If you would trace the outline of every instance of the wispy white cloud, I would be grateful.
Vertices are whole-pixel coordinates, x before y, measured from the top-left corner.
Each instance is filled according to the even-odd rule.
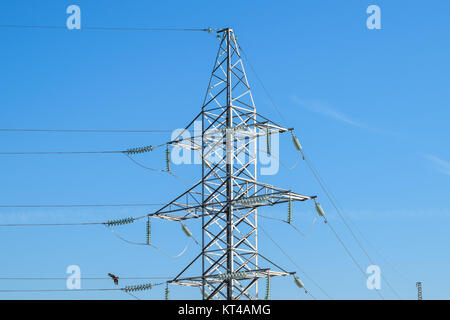
[[[446,175],[449,175],[450,177],[450,162],[444,160],[434,155],[429,154],[425,154],[424,157],[433,163],[438,171]]]
[[[346,115],[332,108],[324,102],[312,100],[305,100],[301,99],[294,95],[290,97],[294,102],[303,107],[311,111],[336,120],[353,126],[362,128],[373,129],[366,125],[349,117]]]

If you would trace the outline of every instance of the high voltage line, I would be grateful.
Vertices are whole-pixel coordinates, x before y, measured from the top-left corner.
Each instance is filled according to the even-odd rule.
[[[132,154],[148,152],[160,147],[167,145],[169,143],[164,143],[158,145],[132,149],[120,150],[112,150],[90,151],[30,151],[8,152],[0,152],[0,155],[61,155],[84,154]],[[149,148],[148,150],[144,150],[144,148]]]
[[[38,204],[16,205],[0,205],[0,208],[64,208],[85,207],[138,207],[157,206],[161,206],[165,203],[125,203],[123,204]]]
[[[5,281],[9,280],[13,281],[17,281],[21,280],[26,281],[49,281],[53,280],[57,281],[58,280],[66,280],[69,278],[67,277],[19,277],[15,276],[13,277],[0,277],[0,281]],[[119,276],[120,280],[144,280],[157,279],[161,280],[166,279],[172,279],[169,277],[157,277],[153,276],[147,277],[127,277]],[[111,280],[111,277],[80,277],[76,279],[85,280]]]
[[[79,226],[100,225],[104,225],[108,224],[108,221],[98,221],[96,222],[76,222],[70,223],[72,222],[60,223],[16,223],[4,224],[0,224],[0,227],[31,227],[35,226],[38,227],[44,227],[49,226],[47,227],[70,226]],[[160,218],[157,216],[153,216],[153,214],[149,214],[137,217],[133,217],[133,222],[138,220],[142,220],[144,218],[149,217]],[[279,219],[270,217],[263,215],[259,215],[260,218],[273,220],[274,219],[279,221],[286,222],[286,221]],[[303,235],[295,226],[292,225],[290,226],[294,228]]]
[[[82,223],[24,223],[18,224],[0,224],[0,227],[17,227],[36,226],[77,226],[96,225],[101,225],[106,224],[103,222],[86,222]]]
[[[292,257],[288,255],[286,251],[282,249],[280,245],[260,226],[260,227],[263,232],[278,248],[297,268],[302,273],[321,291],[329,298],[332,299],[328,293],[309,275],[294,261]],[[15,227],[38,226],[70,226],[77,225],[75,226],[94,225],[104,225],[106,222],[84,222],[82,223],[66,223],[44,224],[0,224],[0,227]],[[15,279],[24,279],[22,280],[31,279],[66,279],[64,278],[0,278],[0,280]],[[144,243],[137,243],[131,242],[119,236],[120,239],[133,244],[146,244]],[[271,217],[260,215],[261,218],[267,219],[271,219]],[[307,293],[314,299],[316,298],[308,291]],[[107,278],[87,278],[90,279],[109,279]],[[298,231],[294,226],[290,224],[291,226]],[[182,252],[184,254],[186,247]],[[127,279],[122,277],[121,277],[121,279]],[[281,219],[275,219],[281,221]],[[160,250],[157,246],[156,248]],[[138,218],[134,218],[137,220]]]
[[[46,207],[99,207],[142,206],[146,206],[161,205],[159,204],[84,204],[72,205],[67,205],[0,205],[0,208],[15,208]],[[98,225],[105,224],[105,222],[84,222],[80,223],[62,223],[30,224],[0,224],[0,226],[7,227],[38,226],[71,226],[94,225]],[[332,226],[328,223],[329,226],[333,233],[338,239],[340,243],[344,248],[347,253],[351,257],[353,262],[357,265],[359,270],[363,273],[364,277],[366,276],[360,265],[356,260]],[[329,195],[317,173],[309,162],[307,162],[310,169],[311,169],[319,183],[326,193],[330,201],[332,201]],[[53,152],[49,153],[0,153],[1,154],[57,154],[60,152]],[[368,258],[373,262],[367,252],[359,241],[355,239]],[[384,277],[392,291],[398,296],[398,295],[389,282]],[[127,151],[109,151],[108,153],[123,153]],[[295,226],[291,225],[298,232],[303,235]],[[341,213],[338,211],[341,219],[344,219]],[[338,210],[334,202],[332,202],[333,206]],[[136,218],[141,220],[144,216]],[[350,228],[348,224],[346,224],[347,228]],[[382,297],[378,290],[377,293]],[[264,218],[271,218],[262,216],[260,216]],[[71,154],[75,152],[67,152]],[[282,220],[280,219],[275,219],[276,220]],[[353,233],[354,238],[356,237]]]
[[[48,151],[38,152],[0,152],[0,155],[59,155],[80,154],[121,154],[126,152],[122,150],[115,150],[113,151],[52,151],[46,152]]]
[[[162,205],[160,204],[83,204],[73,205],[67,204],[69,205],[0,205],[0,208],[20,208],[43,207],[111,207],[142,206],[151,206]],[[95,225],[104,225],[106,222],[83,222],[81,223],[53,223],[31,224],[0,224],[3,227],[14,227],[37,226],[72,226]],[[365,277],[367,277],[359,264],[338,234],[334,228],[328,223],[329,226],[332,231],[351,258]],[[312,165],[308,162],[310,168],[317,179],[319,179],[318,174],[312,169]],[[398,296],[398,295],[389,282],[384,277],[392,291]],[[362,243],[358,243],[370,260],[373,262],[365,249],[361,247]],[[278,220],[283,221],[280,219],[259,215],[263,218]],[[327,192],[320,178],[319,183],[326,193]],[[303,235],[295,226],[291,225],[297,232]],[[126,151],[112,151],[115,153],[123,153]],[[55,154],[53,153],[31,153],[34,154]],[[141,220],[144,216],[136,218]],[[338,212],[342,220],[343,216]],[[1,154],[13,154],[11,153],[0,153]],[[20,154],[30,154],[28,153],[17,153]],[[327,195],[331,201],[329,193]],[[378,291],[376,292],[382,297]],[[332,202],[335,207],[337,206]],[[346,225],[348,229],[350,227]]]
[[[137,286],[130,286],[118,288],[95,288],[73,289],[0,289],[0,293],[28,293],[49,292],[77,292],[100,291],[121,291],[125,292],[134,291],[139,291],[151,289],[151,287],[154,287],[166,284],[166,282],[160,282],[162,283],[149,284],[148,288],[144,288],[141,289]],[[137,289],[133,291],[134,287]]]
[[[192,139],[198,138],[202,136],[195,136],[189,139],[176,138],[175,140],[167,141],[167,142],[154,145],[150,145],[143,147],[130,148],[123,150],[111,150],[89,151],[22,151],[0,152],[0,155],[61,155],[84,154],[122,154],[131,155],[145,153],[150,152],[158,148],[165,146],[167,147],[179,143],[184,143],[185,140],[192,142]]]
[[[325,184],[317,171],[313,166],[310,160],[305,156],[304,152],[300,147],[299,154],[301,154],[308,167],[324,192],[328,199],[351,234],[353,238],[371,263],[374,264],[373,260],[356,235],[335,203],[331,194],[325,186]],[[277,104],[265,86],[261,78],[256,71],[242,47],[239,46],[247,62],[274,109],[278,114],[283,122],[287,125],[287,121],[281,112]],[[362,272],[365,279],[367,276],[359,264],[345,244],[335,229],[328,223],[329,228],[336,237],[347,253],[358,268]],[[399,298],[401,298],[400,296],[382,273],[382,277],[386,282],[393,293]],[[379,290],[376,290],[377,293],[383,300],[384,298]],[[298,233],[302,234],[295,226],[291,225]],[[289,170],[291,169],[284,165],[282,165]]]
[[[375,264],[374,260],[371,257],[368,252],[365,248],[352,229],[349,224],[346,220],[343,214],[335,202],[331,192],[329,192],[325,185],[325,183],[317,171],[313,166],[309,160],[304,156],[305,161],[307,165],[312,173],[325,193],[330,202],[335,209],[339,216],[342,221],[352,236],[355,241],[368,259],[371,264]],[[390,283],[383,274],[381,276],[393,293],[400,299],[401,299],[400,295],[396,291]],[[334,229],[329,223],[329,226],[334,234],[339,237]],[[339,241],[343,244],[342,240],[340,238]],[[347,248],[346,251],[349,252]]]
[[[210,28],[212,27],[204,28],[188,28],[166,27],[123,27],[101,26],[84,26],[77,31],[84,30],[88,30],[111,31],[188,31],[186,32],[195,31],[206,32],[210,33],[217,30],[216,28]],[[63,30],[74,31],[69,29],[65,26],[47,25],[33,25],[11,24],[1,24],[0,28],[25,29],[36,29]]]
[[[20,293],[28,293],[47,292],[73,292],[94,291],[122,291],[122,289],[120,288],[94,288],[92,289],[0,289],[0,293],[15,293],[13,292]]]
[[[269,239],[272,243],[276,245],[276,246],[280,251],[284,255],[288,258],[295,267],[307,278],[323,293],[330,299],[332,300],[331,296],[310,276],[301,268],[300,267],[288,253],[280,246],[278,242],[277,242],[266,232],[264,228],[260,227],[263,232]]]
[[[153,130],[131,130],[109,129],[12,129],[0,128],[0,132],[14,132],[45,133],[166,133],[174,131],[172,130],[155,129]]]

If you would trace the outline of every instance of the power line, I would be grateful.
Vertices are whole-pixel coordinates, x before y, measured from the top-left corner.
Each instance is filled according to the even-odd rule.
[[[257,79],[274,108],[279,115],[283,122],[286,124],[287,122],[283,115],[282,114],[275,101],[272,97],[254,68],[246,55],[243,49],[241,47],[241,50],[243,54],[251,68]],[[342,241],[334,230],[335,229],[332,229],[335,234],[336,235],[346,251],[352,259],[354,263],[355,263],[365,276],[365,274],[358,262],[356,260]],[[295,264],[295,262],[277,245],[282,252],[284,252],[287,257]],[[331,225],[330,228],[332,228]],[[264,230],[263,231],[265,234]]]
[[[188,28],[166,27],[122,27],[100,26],[90,26],[84,27],[84,26],[79,30],[87,30],[110,31],[197,31],[206,32],[210,33],[217,30],[216,28]],[[38,29],[63,30],[67,30],[72,31],[65,26],[35,25],[31,25],[9,24],[0,25],[0,28],[26,29]]]
[[[38,226],[36,227],[45,226],[74,226],[97,225],[103,225],[108,222],[76,222],[72,223],[68,222],[69,223],[20,223],[4,224],[0,224],[0,227],[29,227]],[[275,220],[287,223],[284,220],[262,215],[259,215],[260,218]],[[137,217],[133,217],[134,221],[143,219],[148,216],[152,218],[152,213],[147,215]],[[4,207],[9,208],[28,208],[31,206],[0,206],[0,208]],[[297,228],[295,226],[291,225],[298,233],[305,237],[306,235]],[[148,204],[143,206],[157,205],[159,206],[162,204]],[[49,207],[47,206],[41,206],[37,205],[31,207]],[[90,207],[90,205],[82,205],[80,206]],[[52,207],[61,207],[61,206],[54,206]],[[124,205],[116,205],[119,206],[126,206]],[[142,244],[140,243],[132,243],[135,244]],[[113,206],[111,205],[104,205],[107,206]],[[102,206],[101,204],[96,206]],[[68,206],[62,206],[63,208]]]
[[[318,174],[314,169],[307,159],[302,150],[303,158],[312,172],[318,182],[332,204],[335,208],[344,223],[351,233],[353,237],[368,258],[373,265],[374,263],[370,256],[352,230],[345,220],[340,211],[333,201],[331,197],[325,187],[323,182]],[[285,124],[287,123],[286,118],[282,114],[277,104],[270,94],[266,87],[253,66],[246,55],[244,50],[240,47],[243,54],[248,63],[268,98],[276,111]],[[383,275],[381,276],[386,282],[395,295],[400,298],[398,294],[395,290]],[[345,244],[340,239],[341,244],[345,246]],[[351,255],[350,251],[347,249],[345,250]],[[351,256],[353,261],[357,263],[355,259]],[[333,230],[336,236],[338,236],[334,229]],[[362,270],[360,266],[358,268]]]
[[[81,154],[123,154],[127,155],[140,154],[152,151],[163,146],[167,146],[178,141],[169,141],[171,142],[161,143],[157,145],[150,145],[143,147],[134,148],[130,148],[125,150],[113,150],[91,151],[32,151],[10,152],[0,152],[0,155],[58,155]]]
[[[112,225],[116,225],[128,224],[144,218],[148,216],[146,215],[138,217],[133,217],[122,219],[116,220],[112,220],[97,222],[85,222],[63,223],[27,223],[5,224],[0,224],[0,227],[22,227],[45,226],[76,226],[99,225],[104,225],[108,226]],[[121,223],[117,224],[117,222]]]
[[[282,222],[289,225],[291,227],[300,235],[305,238],[307,238],[309,234],[310,234],[317,219],[316,219],[317,217],[314,218],[309,229],[307,233],[302,232],[299,228],[285,220],[278,218],[258,214],[258,218],[259,217],[266,219]]]
[[[33,154],[37,155],[54,154],[79,154],[120,153],[130,154],[139,153],[142,148],[135,149],[130,149],[126,151],[99,151],[77,152],[0,152],[0,155],[26,155]],[[210,28],[206,29],[173,28],[134,28],[112,27],[87,27],[83,29],[92,30],[148,30],[183,31],[204,31],[211,32],[215,29]],[[108,225],[108,223],[102,222],[85,222],[81,223],[65,223],[43,224],[5,224],[0,226],[54,226],[77,225],[100,225],[98,224]],[[235,39],[231,29],[226,29],[224,35],[227,35],[222,38],[222,43],[226,39],[228,47],[227,46],[228,61],[227,59],[228,66],[227,68],[232,71],[236,64],[232,64],[231,57],[230,42],[231,38],[235,44]],[[66,29],[65,27],[59,26],[44,26],[10,25],[0,25],[0,27],[7,28],[26,28],[30,29],[34,28],[47,29]],[[264,233],[274,242],[283,254],[287,256],[296,267],[303,273],[320,289],[329,297],[327,293],[320,287],[303,271],[299,267],[295,262],[265,231],[261,228]],[[279,114],[285,123],[286,121],[284,117],[283,117],[276,104],[268,92],[266,88],[246,57],[246,58],[249,63],[255,74],[272,103],[276,110]],[[41,292],[50,291],[54,292],[69,291],[73,292],[75,290],[66,290],[48,289],[40,290],[29,289],[25,290],[9,290],[6,292]],[[361,267],[354,258],[351,254],[348,249],[342,241],[339,236],[334,230],[330,224],[329,226],[335,234],[338,239],[352,258],[352,259],[358,266],[360,270],[364,273]],[[228,290],[227,297],[233,297],[232,289],[234,291],[233,282],[232,280],[228,282],[227,288]],[[30,129],[30,132],[75,132],[73,131],[53,131],[49,130],[37,131],[38,129]],[[90,289],[78,290],[81,291],[87,291],[120,290],[124,289],[114,288],[116,289]],[[239,78],[246,88],[249,88],[247,84],[242,82],[245,76],[245,82],[247,81],[245,73],[237,68],[236,67],[235,71],[241,71],[243,74],[243,78]],[[228,72],[227,79],[227,86],[230,85],[231,87],[231,74],[232,73]],[[227,185],[226,187],[227,191],[232,190],[233,182],[232,178],[229,178],[228,182],[231,182],[231,187]],[[227,221],[232,221],[229,225],[231,230],[233,225],[233,219],[231,215],[227,217]],[[231,115],[233,110],[231,104],[231,103],[227,103],[227,109]],[[233,256],[230,256],[229,260],[226,265],[232,265],[233,261],[232,262]],[[227,246],[232,247],[232,241],[227,239]],[[147,169],[154,170],[146,167],[131,159],[133,161],[137,164]],[[228,171],[226,175],[232,177],[232,172]],[[228,234],[236,237],[231,231],[227,230]],[[231,195],[227,195],[227,200],[232,199],[232,193]],[[142,217],[136,218],[130,218],[136,220],[151,215],[147,215]],[[242,237],[242,241],[247,240],[248,242],[248,238]],[[206,286],[203,282],[203,295],[205,292],[204,287]],[[17,129],[23,132],[28,129]],[[222,192],[216,190],[215,193],[219,194]],[[228,114],[226,119],[232,119]],[[205,274],[202,274],[202,279],[205,279]],[[227,99],[231,99],[231,93],[227,98]],[[204,205],[206,201],[202,200],[202,205]],[[215,221],[217,221],[222,217],[217,217]],[[81,132],[93,132],[91,131],[78,131]],[[254,180],[256,186],[256,174]],[[219,286],[216,290],[222,290]],[[204,191],[202,189],[202,196],[204,195]],[[232,89],[227,87],[227,91]],[[209,102],[203,106],[203,110],[204,108]],[[202,116],[204,116],[204,111],[202,111]],[[232,252],[232,250],[228,249],[228,252]],[[228,270],[232,270],[232,268],[228,267]],[[5,290],[0,290],[0,292],[5,292]],[[219,63],[220,67],[223,61]],[[205,177],[203,171],[203,180]],[[115,222],[120,222],[122,220],[118,220]],[[214,73],[218,68],[213,71],[213,75]],[[255,116],[257,111],[254,111]],[[150,147],[150,152],[153,148]],[[249,263],[248,260],[244,263]],[[130,219],[123,219],[124,221]],[[213,96],[215,100],[216,96]],[[229,123],[227,126],[231,126]],[[119,223],[115,224],[119,226]],[[255,254],[258,254],[257,250]],[[231,48],[234,50],[236,48]],[[123,240],[129,242],[131,241]],[[126,294],[128,292],[125,290]],[[227,212],[231,212],[230,210]],[[210,170],[213,171],[214,169]],[[210,220],[214,221],[213,219]],[[188,233],[187,231],[184,232]],[[222,248],[219,249],[223,250]],[[204,171],[204,165],[203,168]]]
[[[149,130],[131,130],[109,129],[16,129],[0,128],[0,132],[29,132],[36,133],[34,132],[49,133],[166,133],[174,131],[172,130],[155,129]]]
[[[0,227],[26,227],[39,226],[37,227],[44,226],[74,226],[97,225],[103,225],[108,222],[76,222],[72,223],[20,223],[4,224],[0,224]],[[259,215],[261,218],[274,220],[279,221],[286,223],[284,220],[263,215]],[[0,206],[0,208],[3,207],[12,208],[10,207],[17,208],[17,207],[24,208],[28,208],[31,206]],[[151,218],[151,214],[137,217],[133,217],[134,221],[139,220],[145,217],[150,216]],[[306,235],[297,228],[290,224],[299,234],[305,237]],[[160,204],[147,204],[150,205],[162,205]],[[134,244],[145,244],[143,243],[133,243]],[[40,207],[49,207],[47,206],[37,206]],[[83,205],[88,207],[90,205]],[[61,207],[59,206],[52,206],[55,207]],[[110,204],[105,206],[111,206]],[[125,206],[123,205],[117,205],[120,206]],[[67,207],[66,205],[62,207]],[[100,206],[102,205],[97,205]]]
[[[165,205],[161,203],[129,203],[127,204],[40,204],[18,205],[0,205],[0,208],[66,208],[87,207],[137,207],[158,206]]]
[[[287,121],[286,119],[281,112],[280,109],[275,101],[272,97],[261,79],[250,61],[246,54],[244,50],[240,45],[239,47],[240,49],[243,54],[243,55],[250,67],[256,78],[260,84],[275,110],[278,114],[285,125],[287,125]]]
[[[15,281],[39,281],[66,280],[69,278],[65,277],[0,277],[0,281],[10,280]],[[161,280],[166,279],[172,279],[169,277],[122,277],[122,276],[118,279],[125,280],[144,280],[157,279]],[[109,277],[81,277],[80,280],[111,280],[111,278]]]
[[[77,226],[96,225],[101,225],[106,224],[103,222],[86,222],[82,223],[32,223],[12,224],[0,224],[0,227],[25,227],[44,226]]]
[[[362,274],[365,280],[366,278],[367,280],[367,276],[366,274],[359,263],[358,262],[349,249],[345,244],[342,239],[336,231],[332,226],[328,220],[326,223],[339,242],[346,252],[353,262],[357,267]],[[381,297],[380,298],[384,300],[384,298],[380,291],[377,288],[376,290],[377,294]]]
[[[0,289],[0,293],[32,293],[53,292],[78,292],[99,291],[120,291],[127,292],[127,288],[123,288],[95,288],[73,289]],[[159,286],[163,284],[165,284],[165,282],[160,282],[162,283],[151,284],[152,287]]]
[[[125,154],[129,159],[131,161],[138,166],[147,170],[149,170],[155,172],[162,172],[169,173],[169,171],[161,169],[157,169],[146,166],[135,160],[129,155],[127,154]]]
[[[116,150],[114,151],[66,151],[46,152],[0,152],[0,155],[59,155],[78,154],[117,154],[124,153],[124,151]]]
[[[27,151],[19,152],[0,152],[0,155],[58,155],[81,154],[127,154],[142,153],[154,150],[155,149],[167,145],[167,143],[163,143],[158,145],[141,148],[123,150],[119,150],[87,151],[30,151],[32,152]],[[135,150],[139,150],[139,152],[134,152]]]
[[[73,292],[94,291],[124,291],[120,288],[94,288],[92,289],[2,289],[1,288],[0,293],[15,293],[13,292],[20,293],[24,293],[51,292]]]
[[[333,233],[353,262],[357,267],[366,279],[366,275],[360,264],[357,261],[343,241],[336,231],[332,226],[328,220],[327,224]],[[265,230],[261,227],[260,228],[263,232],[282,252],[295,266],[301,270],[300,268],[290,256],[282,249],[280,245],[275,242]],[[271,219],[287,223],[284,220],[270,217]],[[296,227],[291,224],[290,224],[292,227],[300,233],[300,235],[303,235]],[[377,291],[377,292],[382,299],[384,299],[384,298],[378,290]]]
[[[143,147],[117,151],[81,151],[47,152],[0,152],[0,155],[63,155],[86,154],[124,154],[131,161],[136,165],[151,171],[156,172],[161,172],[168,173],[178,179],[183,180],[179,177],[168,170],[159,169],[151,168],[140,163],[132,158],[129,154],[143,153],[151,151],[162,146],[167,144],[159,144],[161,145]]]
[[[167,252],[161,248],[151,243],[143,243],[139,242],[131,241],[123,237],[116,232],[111,228],[109,228],[113,235],[117,237],[119,239],[124,242],[132,245],[149,246],[159,251],[166,256],[170,258],[178,258],[182,256],[185,253],[189,246],[189,242],[187,242],[184,248],[178,253],[174,255],[172,255]]]
[[[330,299],[332,300],[331,296],[315,281],[298,265],[295,261],[270,235],[260,226],[259,227],[263,232],[271,241],[271,242],[275,244],[278,248],[291,262],[303,275],[307,278],[323,293]]]
[[[366,279],[366,275],[361,266],[348,248],[343,241],[336,231],[331,225],[329,221],[327,221],[327,223],[329,227],[342,246],[353,262],[357,267],[363,275]],[[288,223],[295,231],[301,235],[301,236],[306,237],[298,228],[293,225],[289,223]],[[287,223],[285,220],[259,215],[261,217],[270,219],[282,222]],[[377,292],[380,296],[383,300],[384,298],[378,290],[377,291]],[[275,242],[271,239],[279,248],[279,249],[283,251]],[[291,262],[295,263],[290,257]],[[270,237],[267,233],[266,235],[270,238]],[[313,224],[313,226],[315,221],[314,219]],[[262,231],[265,233],[264,229]]]
[[[335,209],[343,223],[349,231],[355,241],[368,259],[371,264],[375,264],[373,260],[369,254],[348,223],[333,199],[333,197],[327,189],[323,180],[308,158],[307,158],[303,152],[303,157],[309,168],[322,189],[332,205]],[[401,299],[400,295],[396,291],[390,283],[383,274],[381,276],[393,293],[400,299]],[[334,234],[336,232],[333,230]],[[331,225],[330,226],[331,229]]]
[[[0,227],[45,227],[76,226],[104,225],[108,227],[108,228],[116,237],[125,242],[129,244],[136,245],[140,245],[149,246],[159,251],[165,255],[171,258],[179,258],[185,253],[189,246],[189,242],[187,242],[183,250],[179,253],[175,255],[171,255],[164,250],[157,246],[151,243],[144,243],[132,241],[125,238],[120,235],[111,228],[110,224],[115,221],[109,221],[105,222],[92,222],[70,223],[31,223],[9,224],[0,224]],[[130,218],[130,223],[141,219],[147,216],[140,216],[142,217]],[[198,242],[191,236],[197,244],[198,246]]]

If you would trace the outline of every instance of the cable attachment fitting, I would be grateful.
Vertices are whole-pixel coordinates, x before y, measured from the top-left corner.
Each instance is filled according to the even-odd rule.
[[[131,218],[118,219],[114,220],[110,220],[105,223],[108,226],[116,226],[128,224],[133,223],[135,220],[135,218],[129,217]]]
[[[245,206],[250,205],[257,205],[263,203],[269,199],[270,197],[270,195],[260,195],[258,196],[254,196],[246,198],[240,199],[237,202],[240,204]]]
[[[238,279],[236,280],[245,279],[247,276],[247,272],[243,271],[238,271],[240,272],[234,272],[223,274],[222,273],[217,275],[217,278],[220,280],[225,280]]]
[[[288,205],[288,212],[287,223],[291,224],[292,220],[292,200],[293,199],[289,198]]]
[[[169,300],[169,289],[168,282],[166,282],[165,293],[165,300]]]
[[[132,292],[148,290],[152,289],[153,285],[149,283],[149,284],[136,285],[132,286],[127,286],[121,289],[122,290],[126,292]]]
[[[166,165],[166,171],[169,172],[171,171],[170,164],[170,153],[168,145],[166,145],[165,155]]]
[[[305,157],[303,153],[303,149],[301,144],[299,140],[294,134],[291,130],[292,141],[294,145],[294,146],[302,155],[303,160],[305,160]]]
[[[150,216],[148,216],[146,224],[146,241],[147,245],[150,245],[151,243],[151,221]]]
[[[266,280],[266,286],[265,290],[266,288],[265,295],[265,300],[269,300],[270,298],[270,284],[271,278],[270,280],[270,275],[267,275]]]
[[[186,235],[188,237],[192,237],[192,233],[191,232],[187,227],[187,226],[182,223],[181,224],[182,230]]]
[[[267,148],[266,153],[269,155],[271,155],[271,132],[269,128],[266,128],[266,150]]]
[[[317,212],[319,216],[324,218],[324,222],[327,223],[327,219],[326,219],[324,211],[321,205],[317,202],[315,198],[314,197],[315,206],[316,212]]]
[[[154,148],[150,145],[148,146],[140,147],[127,149],[125,152],[125,153],[129,155],[145,153],[148,152],[153,151]]]
[[[308,292],[305,287],[303,283],[298,277],[294,275],[294,281],[296,285],[300,288],[305,290],[305,293],[309,293]]]

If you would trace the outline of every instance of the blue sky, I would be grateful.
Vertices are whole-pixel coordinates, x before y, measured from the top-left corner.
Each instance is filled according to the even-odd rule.
[[[450,257],[448,225],[450,170],[450,152],[448,145],[450,54],[448,14],[450,3],[443,1],[284,1],[229,1],[227,7],[210,1],[127,1],[13,1],[0,3],[0,24],[47,25],[65,26],[67,5],[78,4],[82,12],[82,26],[104,26],[233,27],[250,60],[280,108],[290,127],[294,127],[307,153],[357,230],[363,233],[364,245],[394,288],[405,299],[416,299],[415,281],[423,281],[424,299],[448,299]],[[214,35],[205,33],[122,31],[1,29],[0,76],[0,128],[99,129],[153,129],[170,130],[185,126],[200,110],[218,44]],[[0,205],[70,203],[164,203],[184,191],[200,174],[200,166],[174,167],[175,172],[189,183],[184,183],[166,174],[154,173],[136,166],[122,155],[55,155],[49,156],[0,156]],[[82,277],[101,277],[111,272],[123,277],[175,276],[199,251],[193,243],[180,259],[170,259],[154,249],[123,243],[102,226],[81,227],[0,228],[0,277],[65,277],[66,266],[74,264],[81,266]],[[366,288],[365,280],[325,225],[318,222],[308,238],[301,238],[285,225],[263,220],[259,221],[306,272],[335,299],[377,299],[378,295]],[[123,134],[27,133],[1,132],[0,151],[65,151],[114,150],[168,141],[170,133]],[[0,223],[51,223],[95,221],[147,214],[152,208],[0,208]],[[291,171],[281,168],[278,175],[261,177],[262,181],[310,195],[317,194],[329,218],[364,268],[371,264],[354,242],[304,163]],[[66,293],[0,293],[1,299],[129,299],[121,292],[70,292]],[[185,247],[186,238],[177,225],[155,221],[153,228],[153,242],[172,254]],[[65,281],[22,281],[0,280],[1,289],[65,289]],[[298,290],[291,279],[273,279],[271,297],[277,299],[308,298]],[[258,112],[280,122],[253,73],[247,68]],[[261,234],[259,245],[262,252],[290,271],[297,269]],[[314,214],[311,204],[294,204],[294,221],[300,229],[307,230]],[[382,30],[368,30],[366,9],[371,3],[381,7]],[[142,241],[145,236],[144,224],[120,228],[119,233],[131,240]],[[281,159],[287,164],[295,162],[295,151],[287,135],[281,138]],[[164,168],[163,153],[159,151],[139,158],[148,166]],[[175,287],[170,291],[173,298],[201,298],[198,290]],[[84,280],[82,288],[112,288],[112,283],[104,280]],[[152,291],[138,294],[140,298],[163,299],[163,288],[157,287]],[[287,208],[279,207],[260,212],[285,218]],[[318,298],[326,298],[310,281],[303,279],[309,290]],[[396,298],[383,282],[381,293],[387,298]],[[190,230],[199,230],[199,224],[191,223]]]

